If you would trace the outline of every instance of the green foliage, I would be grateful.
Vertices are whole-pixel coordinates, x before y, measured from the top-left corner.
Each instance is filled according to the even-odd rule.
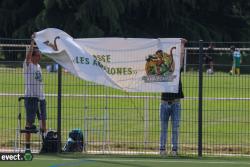
[[[16,0],[2,0],[0,3],[0,37],[8,37],[29,38],[32,32],[51,27],[62,29],[74,37],[103,37],[107,36],[140,37],[182,37],[191,40],[197,40],[201,39],[209,41],[249,41],[250,37],[250,1],[246,0],[219,0],[215,1],[205,0],[128,0],[44,0],[26,0],[22,1]]]

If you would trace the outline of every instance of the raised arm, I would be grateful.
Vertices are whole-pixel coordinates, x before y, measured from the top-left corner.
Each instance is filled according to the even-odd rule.
[[[183,47],[185,47],[185,43],[188,41],[185,39],[181,39],[181,56],[180,63],[181,67],[183,67],[184,61],[185,52],[185,48]]]
[[[31,60],[34,47],[35,43],[34,39],[35,37],[35,33],[33,33],[31,37],[31,42],[29,50],[27,54],[26,53],[26,57],[25,60],[27,64],[31,63]]]

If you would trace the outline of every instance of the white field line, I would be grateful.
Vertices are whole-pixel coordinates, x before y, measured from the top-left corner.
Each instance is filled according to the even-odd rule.
[[[126,95],[128,96],[120,95],[96,95],[72,94],[62,94],[63,97],[83,97],[100,98],[145,98],[160,99],[160,97],[152,96],[132,96]],[[250,100],[250,98],[231,97],[218,97],[220,98],[214,97],[204,97],[201,99],[206,100]],[[21,97],[25,96],[23,94],[9,93],[0,93],[0,96],[14,96]],[[184,100],[197,100],[200,98],[196,97],[185,97]],[[59,95],[57,94],[45,94],[46,97],[56,97]]]
[[[162,163],[182,163],[199,164],[227,164],[244,165],[250,165],[250,162],[234,161],[231,160],[227,161],[222,161],[204,160],[179,160],[181,159],[173,160],[169,159],[171,160],[149,159],[129,159],[105,158],[93,158],[75,159],[65,159],[67,158],[62,159],[58,158],[59,159],[53,158],[44,158],[34,157],[34,159],[41,160],[59,160],[68,161],[72,160],[79,161],[83,160],[88,161],[97,161],[114,162],[145,162]]]

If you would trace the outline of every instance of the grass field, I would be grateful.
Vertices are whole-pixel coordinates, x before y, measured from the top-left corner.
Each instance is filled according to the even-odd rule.
[[[129,157],[108,157],[103,156],[99,157],[100,156],[90,157],[73,158],[69,158],[59,155],[53,155],[47,156],[35,155],[33,161],[19,162],[6,162],[0,161],[0,166],[13,167],[17,166],[20,167],[34,167],[32,166],[41,167],[58,167],[65,166],[88,167],[144,167],[163,167],[167,166],[176,167],[201,167],[199,166],[208,167],[212,167],[216,166],[223,167],[235,167],[233,166],[242,167],[248,167],[250,164],[250,160],[246,158],[206,158],[201,159],[193,158],[168,158],[136,157],[133,158]]]
[[[63,73],[62,91],[63,95],[62,102],[62,135],[64,142],[67,138],[67,133],[74,128],[80,128],[84,130],[88,144],[90,150],[99,150],[108,149],[117,150],[144,151],[157,151],[159,143],[159,93],[128,93],[114,89],[96,85],[81,80],[67,73]],[[231,76],[226,73],[222,73],[218,72],[213,75],[208,75],[204,73],[203,86],[203,141],[205,153],[230,153],[237,154],[239,153],[250,154],[250,106],[249,99],[237,99],[240,98],[249,98],[250,90],[250,75]],[[0,93],[3,93],[0,97],[0,119],[1,147],[13,147],[15,132],[17,126],[18,98],[24,92],[22,68],[0,68]],[[180,142],[181,152],[195,153],[197,149],[198,133],[198,72],[189,72],[182,75],[183,88],[186,99],[182,101],[182,117],[180,131]],[[48,127],[56,130],[57,106],[57,96],[52,96],[57,94],[57,74],[44,71],[43,75],[47,97],[48,123]],[[21,111],[24,113],[23,106]]]

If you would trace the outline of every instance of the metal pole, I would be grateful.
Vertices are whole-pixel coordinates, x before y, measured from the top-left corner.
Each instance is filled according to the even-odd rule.
[[[106,150],[106,145],[107,139],[106,141],[107,136],[106,132],[107,134],[107,106],[104,107],[103,120],[103,154]],[[107,96],[106,99],[104,100],[107,100]]]
[[[202,98],[203,94],[202,96],[203,82],[203,68],[202,70],[203,62],[203,42],[201,39],[199,42],[199,96],[198,113],[198,156],[201,157],[202,157],[202,148],[203,150],[202,145],[202,100],[203,100]]]
[[[110,151],[110,147],[109,142],[110,142],[109,129],[109,120],[108,105],[108,99],[107,88],[103,88],[105,89],[105,102],[104,115],[103,119],[104,117],[103,124],[104,122],[103,131],[103,138],[104,142],[103,143],[103,151],[108,151],[106,150],[107,148],[109,152]]]
[[[87,94],[85,91],[84,96],[84,150],[86,153],[87,149],[88,143],[87,145],[88,141],[88,123],[87,120],[88,122],[87,108],[88,110],[87,105],[87,98],[86,94]]]
[[[146,99],[144,101],[145,105],[144,103],[144,109],[145,107],[144,112],[144,147],[146,150],[148,143],[148,138],[149,122],[149,99],[147,96]]]
[[[62,68],[59,64],[58,73],[58,96],[57,107],[58,105],[57,110],[57,125],[58,141],[58,152],[61,152],[61,108],[62,92]]]

